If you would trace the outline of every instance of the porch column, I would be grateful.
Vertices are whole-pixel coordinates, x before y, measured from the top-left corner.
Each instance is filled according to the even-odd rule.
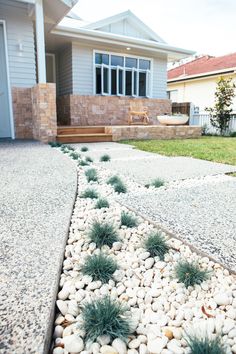
[[[43,0],[36,0],[35,7],[36,27],[36,34],[37,54],[37,59],[38,79],[38,83],[46,83],[46,71],[45,50],[45,46],[44,29],[44,25],[43,4]]]

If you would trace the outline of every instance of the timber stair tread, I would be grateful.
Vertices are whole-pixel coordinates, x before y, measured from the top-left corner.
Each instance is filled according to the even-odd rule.
[[[112,141],[112,134],[109,134],[105,132],[105,126],[58,126],[57,129],[57,141],[63,143],[69,143],[102,142],[108,142]]]

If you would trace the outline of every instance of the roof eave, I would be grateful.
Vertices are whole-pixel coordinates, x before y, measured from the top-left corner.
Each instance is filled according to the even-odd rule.
[[[202,73],[195,75],[191,75],[183,77],[178,77],[171,79],[167,80],[167,83],[178,82],[179,82],[185,81],[192,80],[200,78],[204,78],[213,76],[221,74],[233,73],[236,72],[236,67],[232,67],[226,69],[214,71],[203,73]]]

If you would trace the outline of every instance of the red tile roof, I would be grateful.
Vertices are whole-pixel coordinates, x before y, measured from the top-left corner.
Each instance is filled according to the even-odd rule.
[[[215,57],[207,55],[198,58],[192,61],[175,68],[168,71],[168,80],[174,79],[178,80],[179,79],[187,78],[188,76],[192,76],[201,74],[205,74],[209,72],[224,70],[228,68],[232,68],[236,67],[236,53],[231,54],[219,57]]]

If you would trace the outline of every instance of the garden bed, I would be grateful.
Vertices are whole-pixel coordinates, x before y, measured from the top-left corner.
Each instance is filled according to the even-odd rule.
[[[207,339],[202,346],[212,345],[220,350],[211,353],[236,353],[236,287],[235,276],[231,274],[219,264],[194,252],[182,242],[166,234],[152,223],[133,213],[117,202],[117,196],[121,197],[125,192],[140,191],[145,192],[146,188],[128,179],[108,181],[113,176],[111,171],[104,169],[106,161],[91,172],[92,161],[89,166],[80,163],[78,170],[78,195],[72,217],[61,277],[57,303],[57,311],[53,341],[53,354],[81,353],[126,354],[143,354],[200,353],[196,348],[201,337]],[[65,151],[76,161],[81,161],[81,156]],[[84,153],[80,152],[84,161]]]

